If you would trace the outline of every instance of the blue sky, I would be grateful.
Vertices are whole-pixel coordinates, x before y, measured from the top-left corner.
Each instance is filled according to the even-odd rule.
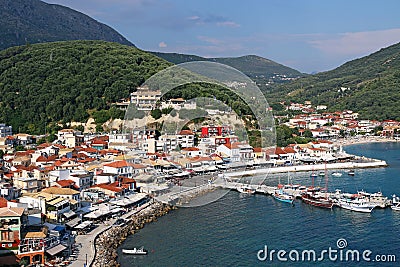
[[[114,28],[138,47],[144,50],[192,54],[208,57],[225,57],[255,54],[307,73],[334,69],[347,61],[367,55],[387,46],[400,42],[400,1],[396,0],[229,0],[81,0],[44,0],[48,3],[55,3],[67,6],[86,14]]]

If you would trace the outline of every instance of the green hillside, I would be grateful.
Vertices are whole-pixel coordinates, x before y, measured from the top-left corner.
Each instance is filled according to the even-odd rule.
[[[311,100],[313,104],[326,104],[331,110],[340,109],[350,109],[359,112],[363,118],[374,119],[396,119],[400,120],[400,105],[397,103],[400,98],[400,42],[365,57],[348,62],[341,66],[331,71],[320,73],[314,75],[299,79],[291,83],[276,86],[272,89],[278,99],[285,100],[300,101]]]
[[[0,0],[0,49],[27,44],[70,40],[101,40],[119,43],[127,45],[133,45],[121,35],[112,28],[93,19],[86,15],[64,6],[52,4],[48,4],[38,0]]]
[[[31,133],[43,133],[45,123],[61,121],[84,121],[89,117],[89,113],[97,110],[110,109],[111,103],[126,97],[149,77],[158,71],[167,67],[171,64],[153,55],[133,47],[114,43],[99,41],[68,41],[38,44],[15,47],[0,51],[0,122],[12,125],[14,129]]]

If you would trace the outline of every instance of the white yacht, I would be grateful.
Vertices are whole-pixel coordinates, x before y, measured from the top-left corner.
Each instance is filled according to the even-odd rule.
[[[355,194],[350,197],[345,197],[338,199],[336,205],[337,205],[342,208],[358,212],[371,213],[372,211],[376,206],[375,204],[371,204],[368,199],[367,200],[364,196],[357,194]]]

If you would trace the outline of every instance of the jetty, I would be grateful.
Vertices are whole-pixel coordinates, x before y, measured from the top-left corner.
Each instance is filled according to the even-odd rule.
[[[261,174],[266,174],[282,173],[295,172],[318,171],[328,169],[350,169],[373,168],[386,167],[387,165],[386,161],[361,157],[359,160],[346,162],[327,163],[313,164],[307,164],[287,166],[283,166],[275,167],[251,169],[246,170],[229,172],[224,174],[229,177],[248,176],[256,175]]]

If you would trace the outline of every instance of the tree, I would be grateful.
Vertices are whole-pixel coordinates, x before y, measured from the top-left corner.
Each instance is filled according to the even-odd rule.
[[[307,138],[313,138],[313,135],[311,131],[307,129],[307,130],[304,131],[304,137]]]
[[[162,114],[162,111],[159,109],[155,109],[151,111],[151,115],[154,119],[158,120],[157,119],[161,118]]]

